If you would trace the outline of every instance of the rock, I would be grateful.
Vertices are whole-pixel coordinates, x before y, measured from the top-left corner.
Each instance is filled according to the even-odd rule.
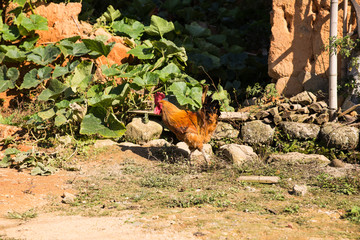
[[[320,127],[318,125],[309,123],[288,122],[282,122],[281,121],[280,126],[284,132],[290,136],[292,138],[294,138],[304,140],[311,139],[315,139],[317,138],[320,131]]]
[[[302,108],[303,107],[299,104],[290,104],[290,110],[293,111],[297,111],[297,110]]]
[[[239,130],[234,129],[234,128],[231,124],[224,122],[219,122],[217,126],[215,131],[212,136],[212,139],[219,140],[225,138],[237,138],[239,134]]]
[[[244,123],[244,124],[241,129],[241,138],[242,138],[244,142],[251,144],[266,144],[272,142],[274,134],[274,129],[272,128],[268,125],[263,123],[259,120],[255,120],[255,121],[248,122]]]
[[[334,147],[338,149],[345,150],[351,150],[355,149],[358,145],[359,141],[359,129],[354,127],[346,126],[343,125],[338,123],[327,123],[321,128],[320,135],[321,141],[328,147]]]
[[[326,111],[326,113],[323,113],[315,117],[315,122],[320,125],[324,124],[325,123],[329,122],[329,115]]]
[[[331,163],[331,166],[339,168],[341,168],[345,167],[345,166],[344,162],[338,159],[333,159]]]
[[[153,140],[152,140],[144,144],[143,147],[170,147],[171,145],[171,143],[170,143],[164,139],[155,139]]]
[[[312,103],[317,101],[317,100],[316,96],[313,93],[306,91],[300,93],[295,96],[291,97],[290,100],[293,103],[297,103],[303,105],[308,105]]]
[[[185,142],[178,142],[176,145],[179,149],[183,151],[188,153],[188,155],[190,154],[190,150],[188,146]]]
[[[230,161],[236,165],[240,166],[247,162],[257,160],[258,158],[257,154],[253,151],[252,147],[244,145],[232,144],[228,144],[221,147],[219,148],[222,152]]]
[[[305,164],[312,163],[316,163],[320,165],[321,166],[326,166],[330,164],[330,160],[324,156],[323,155],[315,154],[306,154],[295,152],[289,152],[291,153],[281,154],[271,154],[268,160],[268,162],[278,162],[291,163],[293,164],[298,163]]]
[[[308,190],[307,186],[305,185],[294,185],[292,191],[290,193],[295,195],[298,196],[305,196],[307,194]]]
[[[274,107],[267,110],[267,111],[271,116],[276,117],[274,116],[279,115],[279,111],[278,107]]]
[[[290,104],[288,103],[283,103],[279,104],[278,108],[279,106],[279,111],[290,110]]]
[[[95,144],[94,142],[94,147],[95,149],[102,148],[106,147],[111,146],[117,145],[118,143],[110,139],[104,139],[100,140],[96,140]]]
[[[206,155],[210,156],[210,157],[214,155],[212,148],[213,147],[209,144],[204,144],[203,147],[203,149]],[[201,158],[203,158],[204,157],[202,153],[202,152],[198,151],[200,150],[195,150],[192,155],[191,158],[191,160],[195,160]]]
[[[270,115],[270,113],[268,111],[262,110],[260,111],[255,114],[255,118],[259,120],[264,118]]]
[[[295,112],[302,114],[309,114],[310,112],[308,108],[309,107],[304,106],[306,107],[304,107],[297,109],[297,111]]]
[[[66,192],[64,192],[62,196],[60,197],[62,197],[62,201],[60,202],[67,204],[69,204],[74,203],[74,202],[76,198],[76,196],[74,194]]]
[[[2,124],[0,124],[0,141],[7,138],[13,137],[13,135],[22,130],[21,128],[14,126]]]
[[[142,145],[132,143],[130,142],[122,142],[118,144],[119,146],[124,147],[139,147]]]
[[[161,125],[155,121],[151,121],[151,120],[144,124],[141,118],[135,118],[126,126],[127,131],[126,129],[125,137],[130,140],[141,143],[151,141],[149,140],[157,139],[159,138],[161,134],[163,129]]]
[[[320,102],[315,102],[309,105],[308,108],[314,112],[317,113],[323,113],[328,110],[328,105],[323,101],[318,101]]]
[[[275,125],[277,125],[282,121],[282,117],[280,115],[276,115],[273,117],[273,121]]]
[[[274,184],[279,182],[280,181],[280,177],[276,176],[241,176],[237,178],[238,181],[243,182],[248,182],[263,183]]]

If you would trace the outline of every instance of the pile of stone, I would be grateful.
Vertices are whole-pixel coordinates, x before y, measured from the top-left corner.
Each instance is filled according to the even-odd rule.
[[[259,111],[254,115],[249,118],[260,120],[268,124],[273,123],[276,125],[280,124],[283,121],[297,122],[304,123],[313,123],[321,125],[329,121],[328,104],[324,101],[317,101],[317,96],[310,92],[305,91],[292,97],[285,102],[278,103],[274,106],[267,109]],[[349,114],[345,114],[342,116],[346,122],[355,122],[357,119],[357,114],[354,110]]]

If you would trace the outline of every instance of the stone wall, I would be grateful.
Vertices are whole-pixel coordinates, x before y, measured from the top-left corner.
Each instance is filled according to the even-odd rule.
[[[321,90],[328,93],[328,80],[327,73],[329,65],[329,61],[328,52],[323,50],[324,46],[328,44],[330,24],[330,0],[273,0],[273,10],[271,14],[272,35],[271,38],[268,63],[269,63],[269,76],[276,81],[276,89],[286,96],[292,96],[305,90],[314,92]],[[338,36],[342,36],[343,26],[343,0],[339,0],[339,9]],[[348,19],[348,25],[352,26],[351,32],[356,26],[355,18],[352,14]],[[350,15],[350,11],[354,11],[349,2],[348,13]]]

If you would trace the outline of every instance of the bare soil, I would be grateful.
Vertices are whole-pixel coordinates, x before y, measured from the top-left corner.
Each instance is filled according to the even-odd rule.
[[[72,172],[61,170],[50,176],[32,176],[27,172],[19,172],[13,169],[0,169],[0,239],[137,239],[359,239],[360,233],[360,226],[340,217],[345,213],[342,209],[322,208],[315,204],[308,204],[308,198],[312,198],[312,194],[308,197],[294,196],[276,188],[271,188],[280,192],[286,201],[275,201],[267,198],[262,185],[254,185],[248,186],[236,185],[232,186],[240,203],[244,202],[243,209],[228,207],[220,207],[209,204],[204,204],[186,208],[176,207],[170,208],[156,203],[171,194],[176,194],[181,191],[168,192],[166,187],[150,188],[147,199],[132,201],[130,193],[126,192],[126,186],[136,186],[131,178],[136,179],[162,164],[157,161],[145,159],[146,149],[142,152],[137,148],[133,150],[113,146],[97,154],[92,154],[84,161],[79,162],[80,171]],[[100,192],[111,185],[118,187],[124,186],[124,193],[115,196],[126,200],[101,199],[101,194],[115,194]],[[67,204],[61,203],[61,195],[65,192],[73,193],[82,199],[76,204]],[[23,213],[30,210],[36,211],[37,217],[25,219],[10,219],[8,213],[14,212]],[[301,210],[286,214],[278,210],[295,203],[301,205]],[[183,178],[200,179],[204,173],[185,174]],[[96,193],[91,200],[88,196],[81,198],[85,192],[89,195],[93,194],[90,189],[95,189]],[[132,173],[140,169],[136,176],[123,174],[125,168]],[[202,186],[194,186],[194,193],[205,191]],[[251,200],[257,203],[260,210],[252,209]],[[131,189],[135,192],[143,192],[145,188]],[[119,201],[121,206],[113,207],[113,201]],[[131,160],[131,165],[125,165]],[[119,191],[114,188],[114,192]]]

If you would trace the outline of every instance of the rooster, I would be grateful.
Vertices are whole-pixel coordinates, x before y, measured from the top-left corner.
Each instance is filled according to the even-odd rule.
[[[175,105],[164,99],[166,94],[162,93],[155,93],[155,105],[154,114],[162,114],[162,120],[167,127],[175,134],[179,141],[184,141],[189,146],[190,152],[189,159],[191,159],[192,154],[196,149],[201,151],[207,163],[210,164],[210,158],[204,151],[203,144],[209,142],[213,132],[215,131],[220,113],[220,105],[218,100],[212,100],[212,95],[207,96],[207,88],[205,88],[202,97],[202,108],[195,112],[186,110],[182,110],[176,107]]]

